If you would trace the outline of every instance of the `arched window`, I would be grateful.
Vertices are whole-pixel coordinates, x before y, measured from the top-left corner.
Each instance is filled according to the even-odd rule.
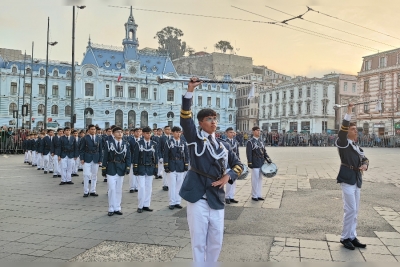
[[[147,111],[142,111],[141,114],[140,128],[141,126],[142,128],[148,126],[148,113]]]
[[[13,66],[15,67],[12,67],[12,73],[15,74],[17,73],[17,67]]]
[[[71,114],[71,106],[67,105],[69,106],[65,106],[65,116],[70,116]]]
[[[229,122],[232,122],[232,114],[230,114],[229,117]],[[265,113],[265,108],[264,111]]]
[[[53,105],[51,108],[51,114],[56,115],[58,115],[58,106],[57,105]]]
[[[208,85],[207,89],[210,90],[211,90],[211,85]]]
[[[30,75],[31,73],[31,68],[27,68],[26,71],[26,75]]]
[[[69,71],[66,72],[66,77],[69,78],[71,78],[71,72]]]
[[[93,83],[85,83],[85,96],[93,96],[94,94],[94,90]]]
[[[115,125],[119,127],[123,127],[123,114],[122,110],[116,110],[115,115]]]
[[[218,123],[220,120],[220,115],[221,114],[217,113],[217,117]]]
[[[59,70],[54,70],[53,72],[53,76],[56,77],[58,77],[59,72],[57,71]]]
[[[136,124],[136,114],[134,110],[130,110],[128,113],[128,127],[130,128],[134,128]]]
[[[45,105],[41,104],[39,105],[38,106],[38,115],[43,115],[44,113],[44,106]]]
[[[220,91],[220,86],[217,86],[217,91]]]
[[[167,118],[172,118],[173,120],[174,116],[174,113],[171,111],[167,113]]]
[[[40,69],[40,75],[42,78],[45,74],[45,70],[44,69]]]
[[[16,110],[17,110],[17,105],[15,103],[11,103],[9,106],[9,114],[13,114],[13,111]]]

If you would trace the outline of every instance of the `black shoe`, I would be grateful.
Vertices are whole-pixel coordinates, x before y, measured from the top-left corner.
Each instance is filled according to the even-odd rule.
[[[114,212],[108,212],[108,216],[113,216],[114,214]]]
[[[136,191],[131,189],[129,192],[130,193],[134,193]]]
[[[53,173],[53,171],[49,171],[49,173]]]
[[[158,179],[162,179],[162,176],[158,176]]]
[[[56,175],[59,177],[61,177],[61,175]]]
[[[182,209],[183,208],[180,204],[176,204],[175,206],[174,204],[175,208]]]
[[[90,196],[94,196],[97,197],[98,195],[98,194],[94,192],[95,193],[90,193]],[[116,213],[115,211],[114,213]]]
[[[44,170],[44,174],[47,174],[49,172],[45,171]]]
[[[44,168],[41,168],[41,170],[44,170]]]
[[[88,197],[89,194],[84,194],[83,197]]]
[[[161,188],[165,191],[168,191],[168,186],[164,186]]]
[[[149,208],[150,207],[143,207],[143,210],[146,211],[152,212],[154,210]]]
[[[35,165],[32,165],[32,167],[35,167]]]
[[[114,214],[120,215],[124,215],[123,214],[121,211],[114,211]]]
[[[176,207],[173,205],[169,205],[169,209],[172,210]]]
[[[103,181],[103,182],[107,182],[107,181],[106,177]]]
[[[73,174],[70,176],[80,176],[77,174]]]
[[[89,184],[91,184],[91,180],[89,180]]]
[[[257,199],[262,201],[266,199],[259,197],[258,197],[259,198]]]
[[[82,183],[83,184],[84,184],[83,180]]]
[[[350,239],[344,239],[346,240],[341,240],[340,243],[342,243],[346,249],[353,250],[355,250],[355,248]]]
[[[138,189],[135,189],[135,192],[138,192]]]
[[[225,203],[228,204],[232,203],[229,201],[231,200],[227,198],[226,200],[225,198]]]
[[[67,182],[65,183],[67,184],[75,184],[71,181]]]
[[[234,199],[230,199],[230,202],[233,203],[237,203],[240,202]]]
[[[41,170],[41,168],[37,168],[37,170]]]
[[[63,182],[60,182],[59,186],[60,185],[63,185],[67,183]]]
[[[139,208],[137,210],[138,213],[142,213],[143,211],[143,209]]]
[[[256,198],[252,198],[253,201],[258,201],[260,199]]]
[[[84,170],[82,169],[78,169],[79,172],[80,170],[80,172]]]
[[[58,175],[53,175],[53,178],[58,178]]]
[[[353,247],[365,248],[366,246],[366,244],[364,244],[360,243],[358,239],[356,238],[352,240],[351,243],[355,246]]]

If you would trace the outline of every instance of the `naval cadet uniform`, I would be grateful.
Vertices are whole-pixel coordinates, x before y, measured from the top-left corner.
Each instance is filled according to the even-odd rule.
[[[217,262],[222,247],[224,224],[225,193],[223,188],[215,187],[211,185],[214,181],[220,179],[225,174],[230,175],[229,183],[233,183],[241,173],[243,171],[243,167],[239,160],[228,144],[224,140],[215,138],[215,133],[209,134],[203,131],[198,131],[192,118],[191,106],[193,93],[187,91],[182,100],[182,108],[180,116],[180,125],[182,126],[184,135],[188,143],[188,147],[190,160],[190,168],[186,175],[180,190],[180,196],[187,201],[187,218],[190,232],[193,258],[195,262]]]
[[[38,166],[37,165],[37,142],[36,144],[37,139],[32,139],[31,143],[32,153],[32,167]]]
[[[234,200],[234,197],[236,189],[236,181],[231,184],[227,183],[226,186],[226,202],[228,205],[231,201],[232,200],[234,202],[238,202]],[[231,139],[227,138],[226,140],[232,148],[233,151],[236,155],[239,160],[240,160],[239,151],[239,144],[237,140],[235,139]]]
[[[32,139],[28,139],[30,140],[25,140],[27,141],[26,144],[26,148],[28,155],[27,163],[31,165],[32,163]]]
[[[356,144],[351,140],[347,138],[350,123],[351,115],[345,114],[335,145],[337,146],[341,161],[341,165],[337,179],[337,183],[340,183],[342,191],[344,213],[343,220],[343,228],[340,241],[344,241],[348,239],[351,241],[355,240],[357,236],[356,230],[357,224],[357,219],[359,208],[360,196],[360,192],[362,184],[362,172],[358,169],[363,165],[369,165],[369,161],[365,156],[364,151]]]
[[[61,181],[60,185],[62,185],[66,183],[69,184],[73,184],[71,176],[73,171],[74,165],[74,163],[76,159],[79,155],[79,150],[78,145],[76,139],[71,135],[67,137],[65,135],[61,137],[60,147],[61,169]]]
[[[141,139],[134,136],[129,136],[128,139],[127,139],[130,145],[131,156],[132,162],[130,171],[129,176],[129,188],[130,193],[133,193],[138,191],[138,179],[136,175],[134,175],[133,170],[133,156],[134,150],[136,143]]]
[[[159,145],[161,157],[158,163],[158,171],[157,175],[162,177],[163,189],[165,191],[169,190],[168,189],[168,184],[165,172],[164,171],[164,167],[163,163],[164,159],[163,158],[165,145],[167,141],[173,139],[171,135],[166,135],[164,134],[160,137],[159,138],[160,140]]]
[[[102,144],[102,140],[99,136],[95,135],[85,135],[80,141],[79,147],[80,155],[80,159],[84,161],[83,168],[84,190],[84,197],[87,197],[89,193],[93,196],[97,196],[96,191],[97,179],[97,175],[99,167],[99,163],[102,162],[103,153],[102,149],[103,145]],[[89,190],[89,181],[91,181],[91,186]]]
[[[248,167],[251,168],[252,195],[252,199],[256,201],[265,199],[262,197],[262,193],[263,175],[260,169],[266,160],[269,164],[272,162],[268,155],[264,146],[259,138],[252,137],[246,144],[246,152],[248,164]]]
[[[78,169],[82,168],[81,167],[81,161],[78,153],[78,157],[74,160],[73,170],[72,171],[72,176],[79,176],[78,173]],[[79,136],[75,138],[76,140],[76,141],[78,148],[78,152],[79,150],[81,138]]]
[[[164,170],[166,173],[167,182],[169,187],[168,195],[169,195],[169,209],[182,208],[180,205],[181,203],[181,198],[179,194],[180,189],[182,185],[186,170],[188,171],[189,160],[187,144],[183,140],[169,139],[165,144],[163,157],[164,161]]]
[[[122,188],[125,174],[129,174],[131,163],[131,158],[130,147],[128,142],[122,139],[119,142],[115,139],[108,139],[105,144],[103,153],[102,172],[103,177],[106,176],[108,188],[108,205],[109,203],[108,211],[108,215],[111,216],[115,213],[116,214],[122,215],[121,209],[122,193]]]
[[[50,159],[51,147],[52,141],[52,137],[51,137],[47,135],[43,138],[42,143],[42,153],[43,161],[44,173],[46,174],[49,172],[47,171],[53,172],[53,169],[52,162]]]
[[[28,142],[30,140],[26,139],[24,140],[23,140],[22,144],[22,148],[24,152],[24,163],[28,163],[29,161],[28,148],[27,150]]]
[[[53,136],[51,146],[51,152],[53,160],[53,178],[61,177],[61,164],[58,160],[59,155],[60,157],[61,149],[61,137],[59,136]]]
[[[37,141],[36,142],[36,146],[37,164],[37,170],[44,170],[43,157],[43,138],[38,137]]]

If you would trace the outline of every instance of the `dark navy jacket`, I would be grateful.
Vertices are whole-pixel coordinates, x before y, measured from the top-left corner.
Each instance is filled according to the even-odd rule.
[[[69,158],[77,158],[79,155],[78,144],[75,138],[71,135],[67,138],[66,136],[62,136],[60,142],[60,152],[59,156],[62,158],[68,157]]]
[[[102,170],[106,169],[106,174],[112,176],[116,175],[123,176],[127,173],[125,172],[130,169],[131,159],[130,146],[128,142],[122,139],[122,143],[119,151],[117,148],[116,142],[113,138],[111,141],[107,140],[104,147],[103,155]]]
[[[38,138],[36,142],[36,152],[39,153],[43,153],[43,140],[42,138]]]
[[[179,146],[176,146],[176,141],[175,139],[171,139],[166,142],[164,149],[163,162],[164,160],[164,168],[167,167],[172,172],[176,171],[177,172],[184,172],[184,166],[188,167],[189,160],[187,144],[183,140],[179,140]]]
[[[79,148],[80,156],[80,160],[82,160],[86,163],[90,163],[92,162],[97,163],[102,162],[103,154],[103,143],[102,138],[96,135],[95,136],[94,142],[91,135],[85,135],[84,137],[80,139]]]
[[[239,150],[239,146],[240,146],[237,140],[235,139],[230,140],[228,137],[225,141],[229,143],[232,148],[233,151],[239,159],[240,161]]]
[[[348,184],[353,185],[357,183],[357,187],[361,188],[362,184],[362,172],[358,171],[359,167],[363,165],[369,165],[369,160],[365,156],[363,157],[356,151],[350,143],[352,141],[347,139],[348,129],[351,121],[343,120],[340,130],[338,134],[338,139],[336,140],[336,144],[342,164],[346,164],[340,166],[339,173],[337,177],[337,183],[341,183],[343,182]],[[359,148],[362,153],[364,151],[360,148]]]
[[[183,129],[184,135],[188,143],[188,148],[190,160],[190,165],[198,170],[211,176],[221,178],[224,174],[224,170],[206,148],[202,156],[196,156],[195,149],[196,149],[198,153],[202,152],[205,145],[209,142],[207,138],[204,137],[200,138],[197,136],[202,134],[198,133],[192,117],[191,109],[192,99],[182,98],[182,108],[180,118],[180,124]],[[183,183],[179,193],[181,197],[189,202],[194,203],[201,199],[205,193],[208,204],[212,209],[224,209],[225,201],[225,192],[223,188],[213,187],[211,184],[215,181],[189,169]],[[230,177],[229,183],[233,183],[242,172],[243,170],[243,166],[233,151],[228,143],[218,138],[219,147],[216,151],[217,154],[227,149],[228,159],[227,165],[230,170],[227,173]]]
[[[146,148],[145,142],[144,138],[138,142],[136,144],[134,148],[133,159],[133,172],[138,174],[140,177],[145,175],[152,176],[158,169],[158,161],[160,156],[159,145],[154,141],[150,139],[150,148]],[[144,151],[148,149],[150,151]]]
[[[173,138],[171,134],[168,138],[168,136],[164,134],[158,139],[160,140],[159,144],[161,156],[162,158],[164,154],[164,151],[165,145],[167,141]]]
[[[61,150],[61,140],[60,136],[53,136],[51,147],[51,153],[55,155],[60,156]]]
[[[45,136],[42,140],[42,144],[41,142],[42,147],[41,152],[42,150],[43,155],[46,155],[50,153],[51,152],[51,148],[52,144],[50,143],[52,143],[50,139],[50,136]]]
[[[36,153],[37,149],[37,139],[32,139],[31,143],[32,141],[31,145],[32,149],[32,151],[35,151]]]
[[[136,144],[136,140],[135,136],[131,136],[133,135],[129,136],[127,140],[128,140],[130,146],[131,160],[132,162],[134,157],[134,155],[133,157],[134,149]],[[132,163],[133,165],[133,162]]]
[[[260,168],[264,164],[265,160],[269,159],[269,157],[264,146],[261,141],[259,137],[258,141],[257,139],[253,137],[247,142],[246,149],[246,153],[248,162],[248,166],[252,168]]]

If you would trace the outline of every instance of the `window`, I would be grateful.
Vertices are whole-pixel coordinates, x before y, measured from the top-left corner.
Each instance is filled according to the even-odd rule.
[[[253,115],[253,109],[251,109],[251,115]]]
[[[400,111],[400,97],[398,97],[397,100],[397,111]]]
[[[31,73],[31,69],[30,68],[26,68],[26,73],[25,71],[26,75],[30,75]]]
[[[324,88],[323,91],[323,97],[327,97],[328,96],[327,89],[328,88]]]
[[[322,121],[322,132],[326,132],[327,128],[327,121]]]
[[[141,98],[144,99],[148,99],[148,88],[141,88]]]
[[[31,84],[25,83],[25,87],[24,94],[31,94]]]
[[[93,96],[94,94],[93,84],[91,83],[85,83],[85,96]]]
[[[12,67],[12,73],[15,74],[17,73],[17,68],[16,67]]]
[[[119,85],[116,85],[115,88],[115,97],[123,97],[123,86]]]
[[[41,84],[39,84],[39,94],[40,96],[44,96],[45,94],[45,85]]]
[[[365,80],[364,83],[364,92],[369,92],[369,80]]]
[[[367,71],[371,69],[371,65],[372,61],[370,60],[366,60],[364,63],[364,71]]]
[[[272,102],[272,94],[273,93],[269,94],[269,101]]]
[[[307,87],[306,97],[309,97],[307,98],[311,97],[311,88],[309,87]]]
[[[11,84],[10,93],[14,95],[18,93],[17,87],[17,83],[13,82]]]
[[[276,106],[276,112],[275,110],[276,116],[277,117],[279,117],[279,106]]]
[[[379,84],[379,89],[384,89],[385,82],[385,78],[384,77],[380,77]]]
[[[9,113],[10,115],[14,113],[12,112],[15,110],[17,110],[17,105],[15,103],[11,103],[9,106]]]
[[[231,113],[229,116],[229,122],[232,122],[233,117]]]
[[[272,107],[273,106],[269,107],[269,111],[268,116],[269,118],[272,114]]]
[[[229,104],[228,108],[233,108],[233,100],[231,97],[229,100]]]
[[[384,104],[382,101],[381,106],[381,111],[379,112],[383,113],[385,109]]]
[[[66,72],[66,77],[69,78],[71,78],[71,72],[69,71]]]
[[[198,106],[202,106],[202,96],[198,96]]]
[[[344,82],[344,89],[343,89],[346,93],[347,89],[347,82]]]
[[[217,86],[217,91],[220,91],[220,86]]]
[[[355,93],[356,91],[356,83],[352,83],[352,92]]]
[[[294,90],[290,90],[290,99],[293,99],[294,97]]]
[[[58,85],[53,85],[52,88],[52,96],[58,96]]]
[[[157,100],[157,89],[153,89],[153,92],[154,100]]]
[[[284,91],[283,94],[283,98],[285,101],[286,97],[286,91]]]
[[[369,134],[369,126],[368,122],[365,122],[363,125],[363,130],[364,134]]]
[[[200,84],[199,87],[200,90],[203,89],[202,86],[202,84]]]
[[[105,95],[106,97],[110,97],[110,91],[108,83],[106,86],[106,90]]]
[[[286,105],[283,105],[282,114],[282,116],[286,116]]]
[[[266,103],[266,95],[264,93],[263,98],[263,103]]]
[[[301,114],[302,112],[302,105],[300,102],[298,105],[298,114]]]
[[[379,66],[379,67],[383,68],[381,67],[386,67],[386,61],[387,63],[386,57],[380,57]]]
[[[39,105],[38,106],[38,115],[43,115],[44,113],[44,106],[45,105],[41,104]]]
[[[67,97],[71,97],[72,90],[70,89],[72,89],[71,86],[66,86],[66,91],[65,96]]]
[[[322,109],[322,113],[325,114],[327,113],[327,103],[325,102],[323,102]]]
[[[279,92],[276,92],[276,99],[278,102],[279,98]]]
[[[207,97],[207,105],[210,106],[211,106],[211,97]]]
[[[220,107],[220,98],[216,98],[216,106],[219,107]]]
[[[53,77],[58,77],[58,73],[59,74],[57,70],[54,70],[53,73]]]
[[[71,114],[71,106],[66,106],[65,109],[65,116],[70,116]]]
[[[45,76],[45,70],[44,69],[40,69],[40,75],[41,77]]]
[[[210,90],[211,90],[211,85],[208,85],[207,89]]]
[[[92,76],[93,74],[93,72],[91,71],[87,71],[86,75],[87,73],[87,76]]]
[[[128,90],[129,98],[136,98],[136,87],[128,87]]]
[[[299,98],[302,98],[302,88],[299,88],[298,95]]]
[[[57,105],[53,105],[51,108],[51,114],[54,115],[58,115],[58,106]]]
[[[265,118],[266,113],[266,109],[264,108],[263,107],[262,114],[263,118]]]
[[[167,93],[167,101],[174,101],[174,90],[168,90]]]
[[[364,113],[369,113],[369,103],[364,103]]]
[[[306,108],[306,114],[310,114],[311,112],[311,104],[309,103],[307,103]]]
[[[294,113],[293,104],[290,104],[290,114],[288,115],[294,115]]]

